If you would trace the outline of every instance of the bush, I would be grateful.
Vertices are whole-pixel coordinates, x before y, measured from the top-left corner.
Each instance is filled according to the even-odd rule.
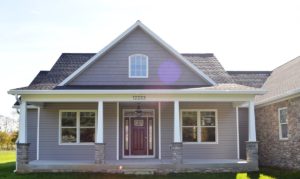
[[[0,149],[5,150],[11,150],[15,149],[15,143],[17,139],[18,135],[18,132],[17,131],[11,132],[6,132],[0,131]]]

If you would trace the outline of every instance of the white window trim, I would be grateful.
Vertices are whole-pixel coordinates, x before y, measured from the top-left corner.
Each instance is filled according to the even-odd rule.
[[[181,127],[180,125],[181,140],[183,144],[218,144],[218,113],[217,109],[181,109],[180,112],[180,121]],[[201,137],[200,136],[201,134],[200,129],[201,131],[200,118],[200,112],[212,112],[210,111],[215,112],[216,122],[215,129],[216,127],[216,141],[214,142],[205,142],[199,141]],[[183,127],[182,121],[183,123],[182,117],[182,113],[185,112],[190,112],[192,111],[197,112],[197,142],[184,142],[182,138],[182,125]]]
[[[127,158],[155,158],[156,154],[156,123],[155,125],[156,118],[155,109],[143,108],[142,111],[151,111],[153,112],[153,116],[150,116],[151,117],[153,117],[153,155],[136,155],[138,156],[133,155],[125,155],[125,150],[124,152],[125,146],[124,132],[125,124],[125,117],[129,117],[125,115],[125,112],[130,111],[136,111],[136,109],[123,109],[122,114],[122,145],[122,157],[126,159]],[[131,153],[131,145],[129,145],[129,154]],[[147,148],[149,149],[148,147],[149,143],[147,141]],[[129,139],[131,137],[130,135]],[[148,134],[148,129],[147,132]],[[130,122],[129,123],[130,125]],[[130,130],[130,127],[129,128]],[[148,154],[148,151],[147,152]]]
[[[283,108],[278,108],[278,117],[279,131],[279,140],[287,140],[289,139],[288,126],[288,114],[286,118],[286,123],[281,123],[280,120],[280,111],[283,110],[287,110],[287,107],[281,107]],[[287,124],[287,137],[282,137],[282,129],[281,125],[283,124]]]
[[[149,70],[149,65],[148,65],[149,63],[148,56],[143,54],[133,54],[129,56],[128,59],[128,77],[131,78],[148,78]],[[137,55],[146,57],[146,76],[132,76],[131,73],[131,58],[132,56],[136,56]]]
[[[98,123],[97,114],[97,110],[59,110],[59,122],[58,139],[59,139],[58,141],[59,145],[94,145],[95,142],[80,142],[79,135],[80,137],[80,112],[95,112],[95,136],[97,132],[97,121]],[[76,143],[62,143],[61,138],[61,133],[62,129],[61,122],[62,116],[62,112],[76,112]]]

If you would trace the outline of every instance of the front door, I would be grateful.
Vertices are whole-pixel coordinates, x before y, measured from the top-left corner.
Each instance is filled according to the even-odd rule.
[[[124,131],[123,135],[124,141],[123,139],[124,145],[124,157],[154,157],[154,110],[150,109],[144,109],[141,114],[137,117],[135,111],[136,110],[127,110],[127,109],[123,111],[124,116],[123,131]]]
[[[147,130],[147,118],[143,117],[134,117],[136,118],[131,118],[131,155],[147,155],[147,137],[148,139]]]

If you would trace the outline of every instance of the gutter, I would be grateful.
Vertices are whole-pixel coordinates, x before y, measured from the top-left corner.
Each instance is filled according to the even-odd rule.
[[[8,94],[14,95],[35,94],[88,94],[242,94],[257,95],[261,95],[266,93],[268,91],[262,89],[248,90],[205,90],[193,88],[189,89],[182,89],[178,90],[171,89],[149,90],[12,90],[8,91]]]
[[[286,93],[279,95],[271,97],[261,101],[256,102],[255,105],[259,107],[260,106],[268,105],[268,104],[277,102],[282,101],[286,99],[292,98],[295,97],[300,96],[300,88],[298,89],[296,89],[288,91]]]

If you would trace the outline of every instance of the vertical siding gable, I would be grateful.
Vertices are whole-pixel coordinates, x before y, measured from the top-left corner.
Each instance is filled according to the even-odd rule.
[[[206,81],[175,57],[160,45],[141,29],[138,28],[130,34],[109,51],[100,59],[99,59],[67,85],[209,85]],[[128,78],[128,57],[133,54],[143,54],[149,56],[149,78]]]

